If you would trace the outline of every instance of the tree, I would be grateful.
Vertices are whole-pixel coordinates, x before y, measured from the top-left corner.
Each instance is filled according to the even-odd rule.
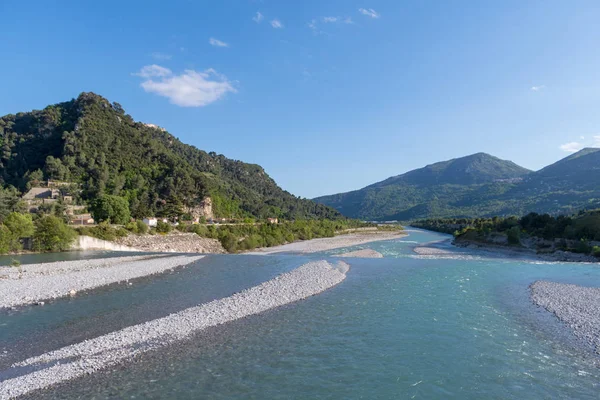
[[[12,237],[12,234],[8,228],[4,225],[0,225],[0,254],[4,254],[8,253],[10,249],[10,245]]]
[[[509,244],[516,245],[520,244],[520,233],[521,235],[520,229],[518,226],[514,226],[508,230],[507,233],[507,239]]]
[[[37,186],[38,185],[42,182],[44,177],[43,173],[41,169],[37,169],[31,172],[28,171],[25,175],[26,182],[26,188],[29,189],[33,186]]]
[[[108,221],[117,224],[125,224],[129,221],[131,217],[128,203],[126,199],[118,196],[110,195],[102,195],[91,202],[90,207],[90,211],[94,219],[98,222]]]
[[[24,205],[20,198],[20,195],[17,189],[12,186],[9,186],[5,188],[0,188],[0,223],[12,212],[19,211],[24,211]]]
[[[34,241],[34,249],[41,251],[61,251],[68,250],[77,235],[75,231],[64,223],[60,218],[50,215],[39,218],[35,223],[35,232],[33,237]]]
[[[20,240],[22,238],[28,238],[34,235],[34,226],[31,214],[24,214],[13,212],[6,217],[4,224],[8,229],[10,233],[10,251],[16,251],[21,250],[22,246]]]

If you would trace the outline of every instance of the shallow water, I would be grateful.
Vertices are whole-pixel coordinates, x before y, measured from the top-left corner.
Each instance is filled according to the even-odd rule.
[[[498,258],[488,254],[458,249],[453,257],[417,256],[410,250],[418,244],[448,239],[445,235],[419,231],[404,239],[360,245],[383,253],[386,259],[353,259],[348,277],[341,285],[313,298],[200,333],[194,339],[143,356],[131,363],[36,394],[35,398],[128,398],[227,399],[231,398],[354,399],[421,398],[430,399],[483,399],[598,398],[600,371],[595,365],[598,359],[550,314],[530,304],[527,286],[538,278],[600,287],[599,265],[554,263]],[[31,307],[0,314],[0,344],[7,352],[0,366],[6,369],[9,359],[52,349],[125,326],[162,316],[195,304],[231,294],[313,259],[349,251],[343,248],[325,254],[304,256],[211,256],[176,272],[135,282],[133,286],[117,285],[69,300],[60,300],[42,307]],[[446,242],[435,245],[450,249]]]

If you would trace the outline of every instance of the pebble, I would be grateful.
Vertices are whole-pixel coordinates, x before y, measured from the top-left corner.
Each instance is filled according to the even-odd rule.
[[[334,266],[325,261],[314,261],[253,287],[228,297],[186,309],[168,316],[130,327],[72,345],[28,359],[13,365],[9,373],[17,373],[16,377],[0,382],[0,399],[7,399],[23,395],[112,366],[131,360],[137,355],[186,339],[198,331],[256,314],[318,294],[342,282],[349,268],[348,264],[341,262]],[[32,371],[28,373],[24,372],[18,377],[19,371]]]
[[[86,290],[162,272],[178,267],[192,263],[204,257],[200,255],[162,256],[155,256],[111,258],[39,264],[24,265],[24,269],[31,272],[22,279],[6,279],[0,280],[0,309],[24,305],[66,296],[75,296],[79,291]],[[84,265],[78,267],[77,262]]]
[[[532,301],[537,305],[544,308],[555,315],[561,321],[567,325],[572,329],[575,336],[591,345],[597,354],[600,354],[600,288],[592,287],[587,287],[571,284],[567,284],[545,281],[537,281],[530,285],[531,295]]]

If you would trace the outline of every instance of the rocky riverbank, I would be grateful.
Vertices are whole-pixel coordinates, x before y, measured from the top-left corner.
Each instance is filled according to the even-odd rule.
[[[532,302],[537,305],[544,308],[555,315],[560,320],[569,326],[577,337],[591,345],[596,353],[600,355],[600,288],[592,287],[585,287],[571,284],[567,284],[545,281],[537,281],[530,286]]]
[[[228,297],[195,307],[189,308],[169,316],[133,326],[31,358],[25,360],[14,365],[8,373],[14,377],[0,382],[0,399],[16,397],[107,368],[132,359],[137,355],[187,338],[199,331],[215,326],[256,314],[318,294],[340,283],[345,279],[349,266],[342,262],[334,266],[325,261],[315,261],[307,264],[259,285]]]
[[[363,250],[358,250],[334,255],[335,257],[356,258],[384,258],[383,254],[371,249],[361,249]]]
[[[143,251],[154,252],[198,253],[211,254],[222,254],[227,253],[221,244],[217,239],[203,238],[194,233],[185,233],[174,232],[164,235],[159,234],[153,235],[136,235],[132,234],[126,237],[119,238],[115,240],[116,243]]]
[[[158,273],[192,263],[204,256],[160,256],[132,257],[122,257],[91,260],[84,260],[24,265],[20,267],[0,267],[4,279],[0,279],[0,308],[6,308],[35,303],[41,304],[45,301],[61,297],[76,295],[78,292]]]
[[[458,247],[487,251],[495,253],[499,253],[511,257],[526,257],[533,258],[544,261],[575,262],[599,262],[598,258],[589,255],[563,251],[559,250],[552,252],[546,252],[540,253],[535,249],[521,246],[521,247],[475,241],[463,239],[456,239],[451,243]]]
[[[262,255],[274,254],[286,252],[297,253],[311,253],[324,251],[348,247],[377,241],[397,239],[408,235],[402,232],[376,231],[374,232],[369,232],[350,234],[344,234],[329,238],[321,238],[296,242],[274,247],[257,249],[250,252],[247,254]]]

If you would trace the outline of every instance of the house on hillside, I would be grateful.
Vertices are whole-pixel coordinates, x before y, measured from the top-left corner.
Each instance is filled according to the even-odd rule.
[[[55,202],[60,198],[60,191],[56,189],[44,187],[32,187],[28,192],[23,195],[22,199],[27,206],[28,211],[33,213],[38,211],[39,206],[43,204],[47,204]]]
[[[267,218],[268,223],[273,224],[278,224],[278,218]]]
[[[94,225],[96,221],[92,218],[91,214],[78,214],[80,215],[75,215],[71,216],[70,223],[73,225]]]
[[[157,218],[152,217],[148,217],[143,219],[143,223],[150,227],[156,227],[158,222]]]

